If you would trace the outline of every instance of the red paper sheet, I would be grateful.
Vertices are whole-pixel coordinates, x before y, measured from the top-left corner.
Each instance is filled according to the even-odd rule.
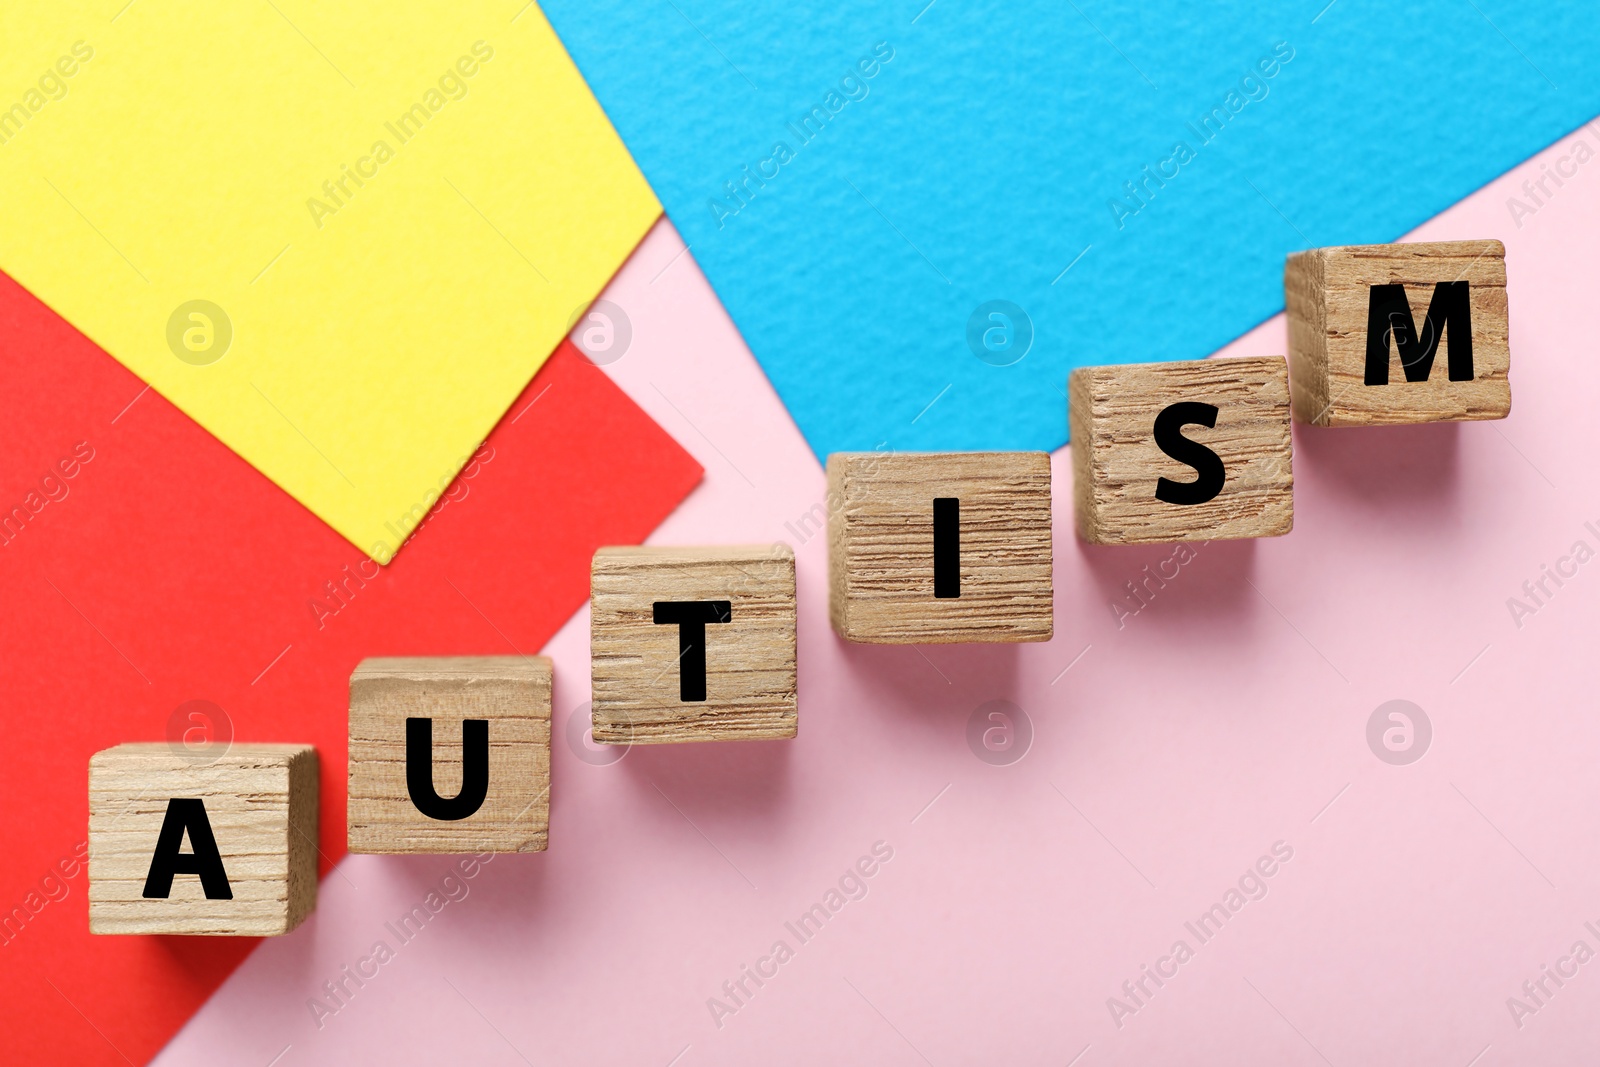
[[[0,871],[0,1057],[7,1063],[122,1064],[147,1062],[251,949],[254,939],[89,936],[82,854],[87,822],[87,761],[93,752],[123,741],[165,739],[174,709],[195,699],[221,707],[242,741],[312,742],[320,753],[322,873],[345,852],[347,680],[366,655],[534,654],[587,598],[589,557],[599,544],[639,542],[692,490],[702,474],[694,460],[567,342],[563,342],[410,543],[381,574],[347,542],[8,278],[0,278],[0,689],[6,728],[0,777],[5,852]]]

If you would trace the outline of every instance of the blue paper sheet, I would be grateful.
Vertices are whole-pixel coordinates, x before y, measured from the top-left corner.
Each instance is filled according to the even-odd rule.
[[[1066,440],[1065,376],[1078,365],[1202,357],[1281,309],[1283,257],[1303,247],[1392,240],[1600,112],[1600,5],[1489,0],[1347,0],[1217,5],[1175,1],[1029,0],[1004,4],[946,0],[851,6],[804,1],[781,6],[729,0],[545,0],[547,13],[814,450],[1056,448]]]

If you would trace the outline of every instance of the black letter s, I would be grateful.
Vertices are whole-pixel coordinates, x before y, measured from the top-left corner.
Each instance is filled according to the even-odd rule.
[[[1178,482],[1163,477],[1158,480],[1155,495],[1158,500],[1171,504],[1192,505],[1207,502],[1219,494],[1225,483],[1225,468],[1219,456],[1208,447],[1183,437],[1181,428],[1191,423],[1213,428],[1219,411],[1216,406],[1197,402],[1179,402],[1167,406],[1157,417],[1154,424],[1154,441],[1167,456],[1196,469],[1198,477],[1192,482]]]

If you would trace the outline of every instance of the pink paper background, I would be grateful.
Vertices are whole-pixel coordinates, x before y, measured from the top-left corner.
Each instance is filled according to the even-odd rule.
[[[1056,638],[1046,645],[901,648],[844,645],[827,626],[825,538],[791,530],[824,497],[824,476],[671,226],[662,221],[606,293],[632,319],[632,347],[605,370],[706,466],[706,481],[652,539],[658,543],[788,540],[798,550],[801,728],[795,742],[639,747],[608,767],[582,762],[565,740],[568,718],[588,700],[587,613],[579,613],[546,650],[557,662],[551,851],[496,859],[319,1028],[307,1001],[369,950],[448,870],[450,859],[349,856],[324,883],[318,912],[295,934],[265,942],[157,1060],[161,1064],[533,1063],[746,1064],[1465,1064],[1576,1063],[1600,1044],[1600,960],[1587,962],[1518,1026],[1506,1002],[1581,939],[1600,952],[1600,874],[1594,636],[1600,616],[1600,562],[1589,562],[1518,628],[1506,601],[1580,539],[1600,551],[1600,468],[1592,460],[1600,371],[1593,325],[1600,252],[1600,161],[1590,161],[1517,227],[1506,201],[1581,138],[1594,150],[1600,135],[1586,128],[1414,233],[1415,240],[1498,237],[1508,245],[1515,410],[1506,422],[1361,430],[1295,429],[1296,528],[1284,539],[1210,544],[1121,629],[1109,604],[1171,548],[1089,548],[1073,537],[1068,454],[1056,455]],[[1365,728],[1374,708],[1397,697],[1417,703],[1433,723],[1432,745],[1418,763],[1392,767],[1369,751]],[[1020,762],[991,766],[968,748],[968,717],[996,698],[1024,708],[1036,736]],[[785,929],[880,840],[894,855],[808,944]],[[1208,944],[1185,929],[1280,840],[1294,853]],[[1106,1002],[1182,937],[1195,955],[1118,1027]],[[719,1027],[706,1003],[782,938],[796,952]],[[1281,317],[1251,332],[1220,355],[1280,354],[1286,346]]]

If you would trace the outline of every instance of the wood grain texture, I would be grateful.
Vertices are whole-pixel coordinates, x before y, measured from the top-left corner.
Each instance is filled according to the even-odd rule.
[[[796,587],[794,552],[787,544],[701,547],[603,547],[594,555],[591,577],[591,641],[593,738],[600,743],[659,743],[790,738],[797,734]],[[655,602],[729,601],[730,622],[705,626],[706,700],[681,700],[679,626],[654,623]]]
[[[850,641],[889,644],[1048,641],[1053,634],[1053,572],[1050,456],[1043,452],[949,452],[941,453],[837,453],[828,457],[830,618],[836,633]],[[934,499],[951,497],[959,501],[959,597],[938,598],[934,588]]]
[[[1068,382],[1076,524],[1083,540],[1103,544],[1137,544],[1276,536],[1288,533],[1293,525],[1292,439],[1287,364],[1283,357],[1250,357],[1083,368],[1073,371]],[[1154,421],[1167,406],[1186,400],[1217,407],[1216,426],[1186,425],[1181,436],[1210,448],[1223,461],[1226,477],[1219,495],[1200,504],[1171,504],[1156,498],[1158,480],[1195,481],[1196,469],[1170,457],[1155,443]]]
[[[359,665],[350,680],[348,844],[352,853],[513,853],[545,850],[548,840],[551,745],[552,663],[547,657],[479,657],[368,658]],[[480,808],[458,821],[430,818],[412,802],[407,783],[406,719],[413,717],[432,719],[432,783],[439,798],[454,798],[461,792],[463,777],[463,719],[488,720],[488,787]]]
[[[163,743],[121,745],[94,754],[89,764],[89,920],[92,934],[187,934],[268,936],[285,933],[298,925],[315,906],[317,886],[318,757],[310,746],[272,744],[236,745],[209,762]],[[197,875],[176,874],[168,898],[146,899],[142,894],[171,798],[201,798],[234,898],[208,900]],[[193,850],[186,836],[183,851]]]
[[[1355,426],[1505,418],[1510,410],[1508,310],[1504,245],[1494,240],[1320,248],[1292,254],[1286,261],[1285,284],[1294,411],[1296,420],[1322,426]],[[1392,342],[1388,385],[1364,384],[1371,287],[1380,284],[1404,284],[1414,324],[1421,331],[1437,283],[1463,280],[1469,282],[1474,372],[1472,381],[1449,381],[1445,362],[1450,333],[1446,329],[1427,381],[1407,382]]]

